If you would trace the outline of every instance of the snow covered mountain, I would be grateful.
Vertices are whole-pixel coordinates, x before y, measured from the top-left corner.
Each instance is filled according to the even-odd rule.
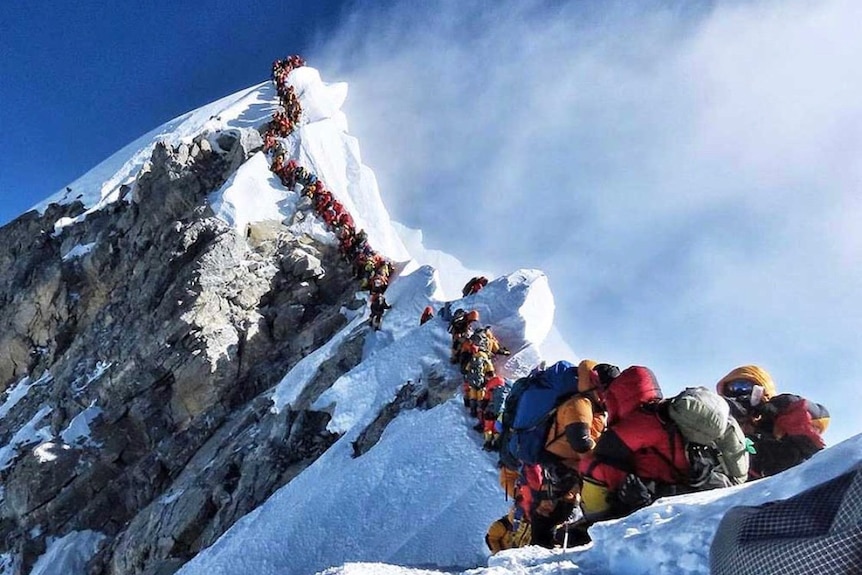
[[[1,574],[145,574],[149,575],[437,573],[469,570],[473,573],[707,573],[707,548],[720,516],[729,506],[785,497],[840,473],[862,459],[862,435],[846,441],[783,475],[736,488],[663,500],[627,518],[594,527],[594,544],[579,550],[514,549],[489,559],[483,538],[487,526],[509,508],[497,481],[496,456],[484,451],[458,396],[460,376],[448,360],[450,337],[441,318],[418,326],[423,307],[474,307],[513,354],[496,364],[503,376],[517,377],[562,348],[553,335],[553,296],[541,270],[514,270],[463,300],[446,299],[473,274],[452,257],[423,249],[420,234],[392,222],[340,109],[348,87],[324,83],[316,70],[303,66],[288,77],[304,112],[297,129],[284,141],[291,156],[325,182],[381,254],[398,263],[400,271],[385,294],[391,305],[380,331],[369,330],[366,297],[337,251],[337,240],[295,189],[287,189],[269,169],[260,134],[279,104],[268,81],[186,114],[143,136],[0,231],[0,261],[8,271],[0,284],[0,385],[7,387],[0,410]]]

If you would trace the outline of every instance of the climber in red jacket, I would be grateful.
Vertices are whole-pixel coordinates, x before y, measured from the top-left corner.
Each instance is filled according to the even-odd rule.
[[[425,307],[422,314],[420,318],[420,325],[423,325],[435,316],[432,308],[430,305]]]
[[[662,393],[653,372],[646,367],[634,366],[620,372],[605,364],[598,364],[593,371],[608,411],[608,428],[599,439],[594,450],[581,461],[580,470],[583,476],[582,505],[585,516],[595,520],[622,516],[649,503],[654,497],[675,492],[676,486],[688,483],[689,468],[684,439],[664,418],[659,408]]]

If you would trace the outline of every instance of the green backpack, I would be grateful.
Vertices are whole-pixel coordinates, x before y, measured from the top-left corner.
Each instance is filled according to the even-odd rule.
[[[705,387],[688,387],[675,397],[669,400],[669,416],[681,434],[686,440],[690,463],[693,467],[697,465],[694,459],[703,460],[708,452],[714,455],[718,465],[717,471],[726,476],[729,482],[713,475],[702,479],[704,485],[717,486],[742,483],[748,478],[749,454],[746,448],[746,440],[741,428],[737,422],[730,414],[729,405],[723,397]]]
[[[470,387],[477,390],[484,388],[485,382],[485,375],[490,361],[487,357],[480,353],[476,353],[470,360],[465,373],[465,379]]]

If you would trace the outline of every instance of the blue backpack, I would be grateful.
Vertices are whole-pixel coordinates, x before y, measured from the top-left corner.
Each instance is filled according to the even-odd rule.
[[[493,413],[493,417],[496,419],[504,409],[506,400],[513,386],[513,382],[506,380],[504,384],[493,389],[490,401],[486,411]]]
[[[518,382],[524,381],[518,395],[516,406],[507,400],[505,410],[514,409],[514,414],[501,450],[506,452],[507,457],[528,464],[535,464],[540,462],[547,436],[548,426],[557,407],[565,400],[578,392],[577,366],[565,361],[559,361],[546,369]],[[509,399],[514,394],[510,392]]]

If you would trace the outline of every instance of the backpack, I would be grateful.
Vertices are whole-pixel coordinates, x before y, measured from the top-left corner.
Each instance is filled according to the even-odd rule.
[[[566,432],[569,426],[575,423],[584,423],[588,425],[588,436],[592,441],[597,442],[606,427],[607,417],[604,407],[600,405],[586,392],[579,392],[562,402],[557,408],[548,428],[545,446],[546,451],[560,458],[564,464],[574,468],[583,457],[588,446],[581,443],[574,445],[570,442]]]
[[[479,349],[488,353],[492,353],[499,349],[499,342],[487,326],[475,330],[470,337],[470,341],[476,345]]]
[[[465,379],[470,387],[474,389],[479,390],[483,388],[485,384],[485,375],[489,370],[489,365],[493,371],[493,366],[485,355],[481,353],[477,353],[471,357],[465,371]]]
[[[506,380],[504,384],[497,387],[492,390],[490,399],[487,410],[493,413],[495,418],[500,415],[503,410],[507,397],[511,391],[513,383]]]
[[[677,429],[686,441],[686,449],[691,470],[690,477],[692,487],[706,487],[727,486],[745,481],[748,473],[748,454],[745,437],[740,426],[730,414],[730,407],[725,399],[711,390],[703,387],[687,388],[668,402],[668,415]]]
[[[578,392],[577,366],[565,361],[561,361],[529,378],[519,396],[508,435],[506,449],[518,461],[529,464],[539,463],[544,449],[548,428],[558,405]],[[508,400],[506,409],[510,408]]]
[[[499,465],[509,470],[518,471],[520,467],[520,463],[517,458],[509,449],[509,441],[511,437],[514,418],[521,396],[536,375],[532,374],[516,380],[512,383],[505,397],[494,428],[499,432]]]

